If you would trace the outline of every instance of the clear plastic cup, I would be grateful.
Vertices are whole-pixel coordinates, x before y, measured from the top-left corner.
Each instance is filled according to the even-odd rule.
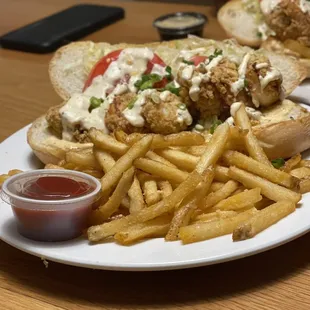
[[[81,235],[83,231],[86,227],[88,218],[91,211],[93,203],[98,199],[101,188],[100,181],[92,176],[78,171],[65,170],[59,169],[45,169],[25,172],[12,176],[3,183],[1,193],[1,199],[11,205],[15,218],[18,230],[20,234],[30,239],[40,241],[63,241],[75,238]],[[90,186],[90,190],[81,196],[58,200],[49,200],[31,199],[22,195],[23,187],[31,181],[46,176],[51,176],[62,177],[85,183]]]

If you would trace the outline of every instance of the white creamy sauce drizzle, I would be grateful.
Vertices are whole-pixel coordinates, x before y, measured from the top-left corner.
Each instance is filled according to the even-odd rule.
[[[151,89],[147,89],[138,94],[138,98],[137,99],[134,103],[133,107],[130,109],[127,107],[122,113],[127,120],[128,120],[130,124],[136,127],[143,127],[145,123],[145,121],[141,114],[143,105],[144,105],[146,101],[146,97],[151,95],[152,93],[156,91],[157,90]]]
[[[194,68],[196,68],[192,65],[186,65],[186,67],[185,65],[181,75],[182,79],[186,80],[190,80],[193,74]]]
[[[203,126],[200,124],[196,124],[195,126],[195,130],[199,131],[203,131],[204,130],[204,126]]]
[[[188,111],[187,108],[185,109],[177,109],[177,122],[181,124],[185,123],[188,126],[192,124],[192,117]]]
[[[191,83],[192,81],[192,86],[190,87],[189,94],[190,97],[194,102],[198,101],[199,97],[200,88],[200,84],[202,80],[200,74],[192,78]]]
[[[153,74],[157,74],[161,76],[165,76],[167,73],[165,69],[166,68],[162,66],[157,64],[154,64],[151,72]]]
[[[160,100],[165,101],[166,101],[168,97],[171,93],[170,91],[166,90],[162,92],[161,92],[159,96]]]
[[[310,2],[306,0],[300,0],[299,4],[300,8],[301,9],[303,13],[308,13],[310,10]]]
[[[278,5],[281,1],[282,0],[263,0],[259,2],[261,3],[260,4],[262,12],[266,15],[270,14]]]
[[[264,22],[260,24],[257,29],[258,31],[261,35],[261,39],[264,41],[270,36],[274,36],[277,34]]]
[[[60,113],[62,120],[62,124],[63,128],[62,139],[70,141],[73,139],[73,134],[76,129],[77,124],[82,128],[86,129],[90,129],[91,127],[95,127],[102,130],[107,133],[108,131],[105,125],[104,118],[107,108],[108,110],[108,105],[105,101],[99,108],[92,110],[90,114],[88,110],[89,106],[89,97],[78,94],[74,94],[68,101],[65,106],[60,109]]]
[[[136,92],[135,83],[147,69],[147,64],[154,56],[152,50],[145,48],[127,48],[121,52],[117,60],[111,63],[103,75],[98,76],[94,78],[91,85],[87,88],[83,94],[74,94],[71,98],[60,110],[63,128],[63,139],[68,140],[73,140],[73,134],[77,127],[88,130],[92,127],[103,129],[106,133],[108,131],[104,123],[105,114],[108,109],[109,104],[113,102],[115,95],[120,95],[126,93],[127,91]],[[89,114],[88,109],[90,105],[90,98],[93,96],[104,100],[100,107],[93,109]],[[162,70],[155,65],[153,68],[154,72],[162,73]],[[121,83],[118,82],[127,76],[130,76],[129,81]],[[137,117],[136,123],[140,124],[142,120]]]
[[[260,69],[264,68],[268,68],[269,64],[267,63],[260,63],[255,65],[255,69],[259,70]]]
[[[274,81],[280,79],[282,77],[281,74],[276,68],[272,67],[271,66],[271,71],[268,71],[265,76],[266,77],[259,76],[260,83],[263,90],[271,81]]]
[[[247,66],[248,62],[250,58],[250,53],[247,53],[243,58],[243,59],[238,69],[238,73],[239,77],[237,81],[233,83],[232,82],[231,89],[232,93],[236,96],[244,87],[245,78]]]
[[[205,68],[206,68],[207,72],[207,77],[210,78],[211,76],[211,69],[217,66],[219,63],[223,58],[223,56],[222,55],[218,55],[218,56],[212,59],[211,62],[209,62]]]
[[[232,104],[230,108],[230,113],[233,118],[235,118],[236,112],[239,110],[243,103],[241,102],[236,102]]]
[[[205,49],[206,48],[196,48],[198,49],[188,50],[181,50],[178,57],[186,60],[189,61],[192,57],[206,52]]]

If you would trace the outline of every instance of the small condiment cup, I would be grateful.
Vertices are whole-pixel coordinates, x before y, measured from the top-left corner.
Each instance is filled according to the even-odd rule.
[[[77,171],[58,169],[44,169],[20,173],[9,178],[2,184],[1,196],[2,200],[11,205],[15,218],[18,230],[21,235],[30,239],[40,241],[63,241],[75,238],[81,235],[86,226],[92,208],[92,204],[98,199],[101,188],[101,184],[99,180],[87,174]],[[77,197],[70,198],[59,200],[41,200],[24,197],[20,194],[25,183],[46,176],[52,176],[63,177],[86,183],[91,187],[90,191]]]
[[[161,40],[168,40],[187,38],[189,34],[194,35],[201,37],[203,36],[204,25],[208,22],[208,18],[204,14],[193,12],[178,12],[174,13],[165,15],[159,17],[153,22],[153,26],[158,30]],[[184,25],[182,25],[182,20],[184,21]]]

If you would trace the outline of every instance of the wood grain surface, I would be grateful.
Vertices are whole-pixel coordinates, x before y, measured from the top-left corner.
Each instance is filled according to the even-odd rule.
[[[272,310],[277,309],[310,309],[310,234],[287,244],[262,254],[232,262],[207,267],[177,271],[133,273],[89,270],[50,262],[48,268],[37,258],[24,253],[0,241],[0,310],[52,310],[65,309],[69,310],[108,309],[120,310],[125,309],[165,309],[174,310],[179,309],[198,310],[229,309],[233,310],[244,309]],[[50,55],[38,55],[4,50],[0,50],[0,141],[1,141],[45,112],[48,107],[59,103],[59,99],[50,85],[47,72]],[[149,2],[123,2],[102,0],[91,3],[111,4],[122,6],[126,11],[126,19],[90,35],[87,39],[114,43],[121,42],[147,42],[159,39],[156,30],[152,28],[152,20],[163,13],[188,10],[202,12],[209,16],[210,21],[204,32],[205,38],[224,39],[225,35],[211,14],[211,9],[207,7]],[[0,35],[25,24],[34,21],[78,2],[70,0],[0,0]]]

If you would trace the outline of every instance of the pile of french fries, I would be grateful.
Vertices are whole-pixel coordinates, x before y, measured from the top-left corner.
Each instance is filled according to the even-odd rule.
[[[146,238],[165,237],[166,241],[180,240],[185,244],[209,239],[231,233],[234,241],[251,238],[288,215],[294,211],[303,194],[310,191],[310,161],[303,160],[299,154],[286,161],[284,166],[279,169],[274,168],[252,132],[250,121],[242,103],[234,116],[235,126],[230,126],[226,123],[219,125],[212,135],[208,133],[185,132],[164,136],[156,134],[126,134],[119,130],[111,136],[93,128],[89,132],[89,136],[94,145],[93,149],[81,151],[70,151],[58,165],[46,165],[46,168],[59,168],[80,170],[101,179],[102,191],[96,207],[92,213],[87,234],[89,241],[98,242],[111,237],[121,245],[128,245]]]

